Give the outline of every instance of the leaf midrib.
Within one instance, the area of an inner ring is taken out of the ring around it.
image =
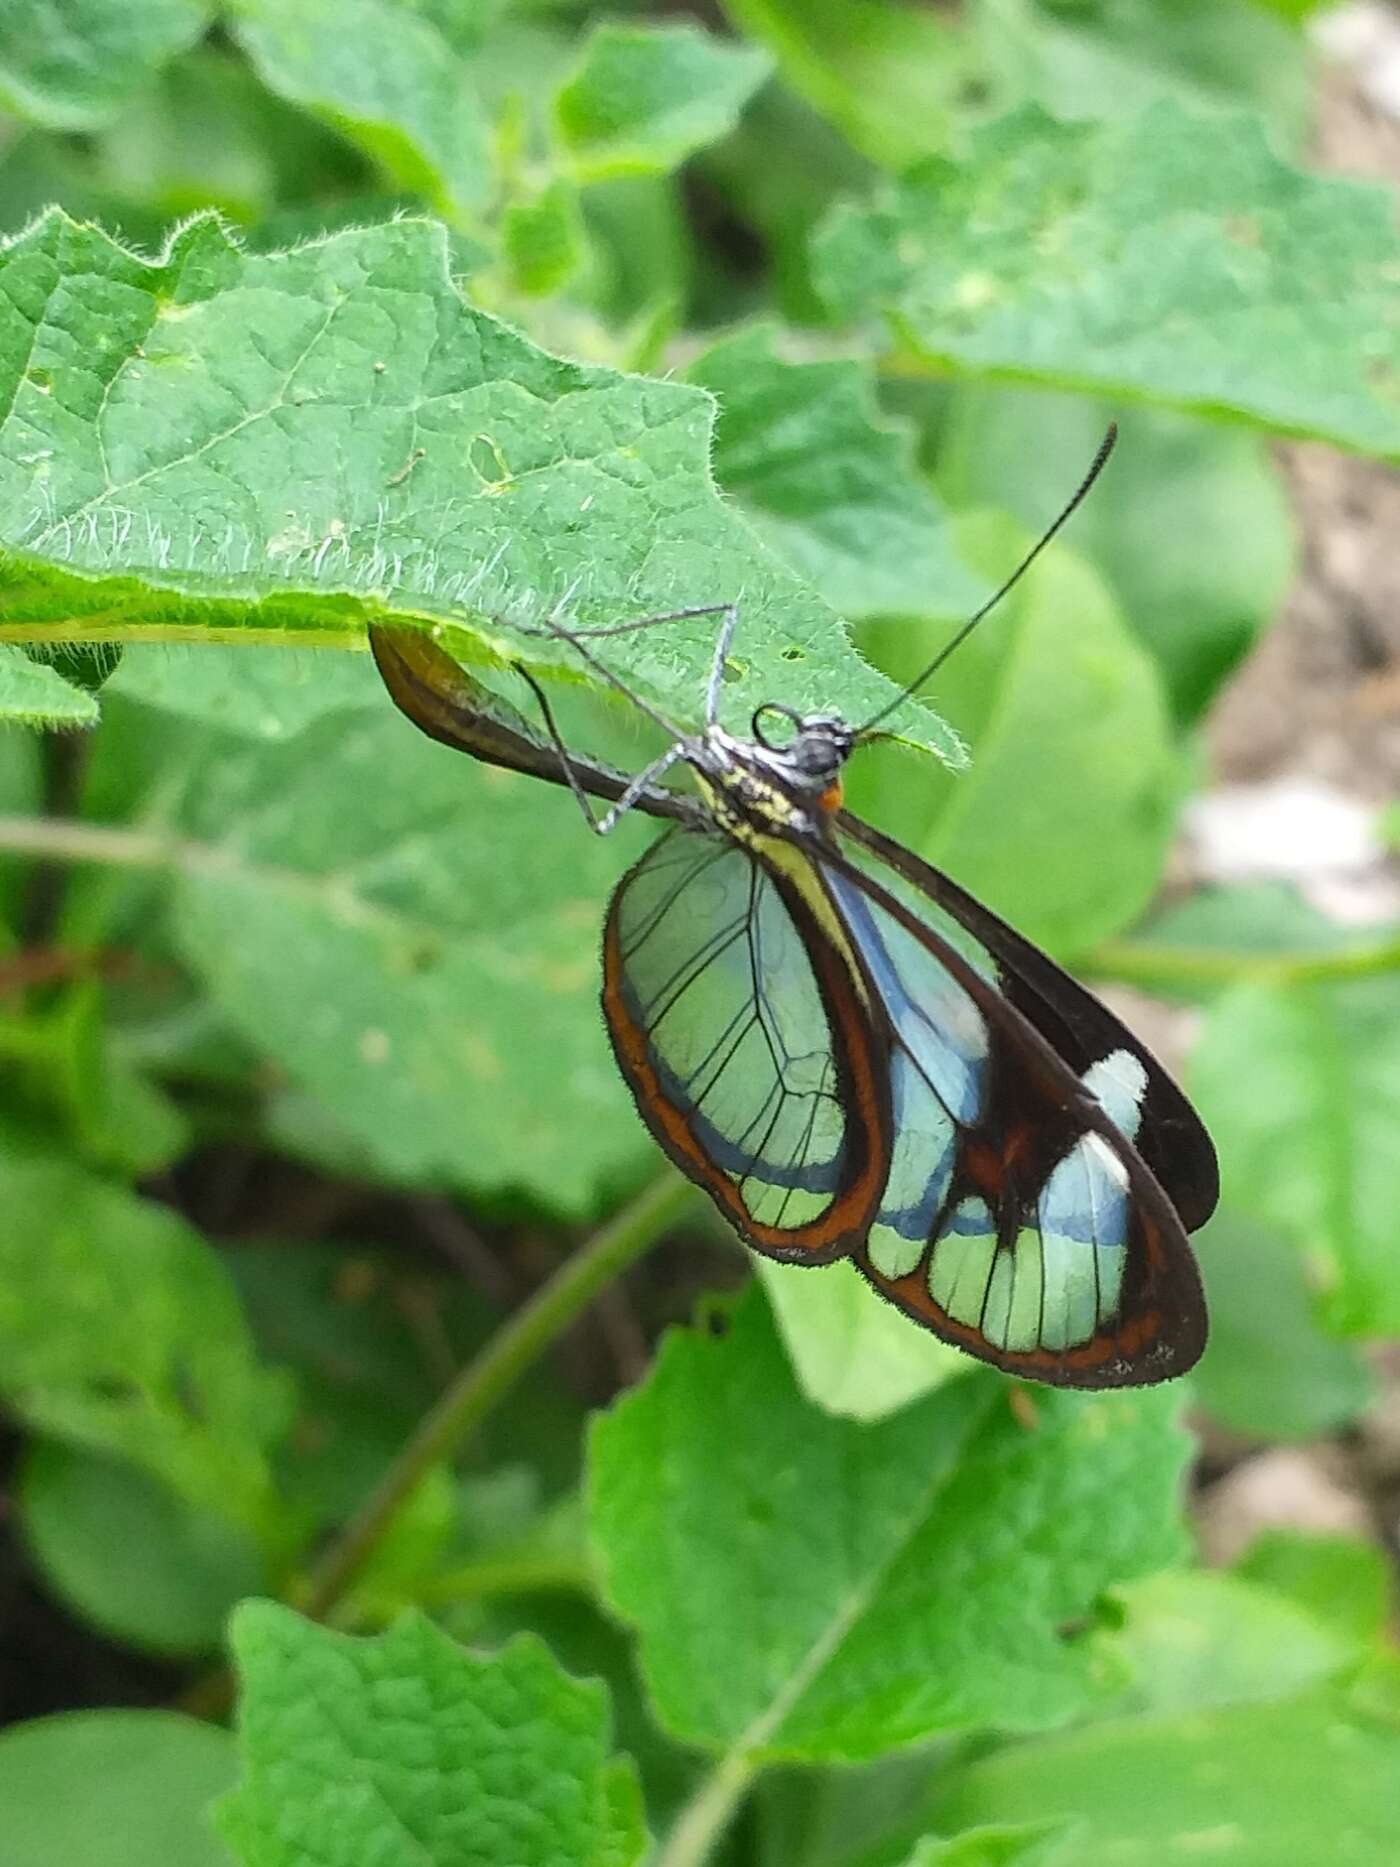
[[[995,1399],[994,1390],[988,1390],[980,1411],[972,1413],[956,1452],[925,1490],[918,1493],[908,1514],[892,1535],[884,1553],[846,1597],[771,1700],[721,1755],[720,1771],[733,1763],[753,1761],[799,1703],[805,1692],[879,1594],[896,1563],[927,1520],[934,1504],[959,1472],[968,1446],[982,1427]]]

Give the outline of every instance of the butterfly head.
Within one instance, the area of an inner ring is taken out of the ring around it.
[[[840,716],[829,714],[802,714],[782,703],[768,702],[756,709],[752,722],[753,740],[782,782],[796,794],[830,812],[841,805],[841,773],[856,743],[856,733]],[[786,728],[774,729],[769,723],[773,717],[786,723]]]
[[[782,703],[768,701],[756,709],[752,721],[753,739],[763,751],[782,761],[804,788],[836,780],[855,745],[856,734],[840,716],[826,714],[804,715]],[[771,715],[787,722],[787,729],[772,730],[766,722]]]

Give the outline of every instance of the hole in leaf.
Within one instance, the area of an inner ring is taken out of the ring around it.
[[[502,486],[512,478],[509,466],[498,444],[489,434],[479,433],[474,439],[468,451],[468,464],[486,486]]]
[[[805,651],[796,646],[788,646],[781,651],[781,659],[787,662],[798,662],[805,659]]]

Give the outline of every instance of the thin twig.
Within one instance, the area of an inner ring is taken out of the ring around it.
[[[598,1292],[660,1237],[693,1197],[687,1183],[668,1171],[561,1266],[556,1275],[508,1320],[423,1419],[364,1506],[314,1568],[297,1605],[314,1618],[324,1618],[336,1606],[430,1468],[452,1457],[517,1381],[591,1301]]]
[[[1245,953],[1226,949],[1181,947],[1125,940],[1105,941],[1091,951],[1075,968],[1088,976],[1119,981],[1149,991],[1166,989],[1201,990],[1247,983],[1276,986],[1334,981],[1400,972],[1400,939],[1392,936],[1380,940],[1359,941],[1331,950],[1307,952]]]

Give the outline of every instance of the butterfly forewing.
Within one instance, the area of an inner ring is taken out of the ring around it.
[[[705,1186],[750,1243],[773,1255],[819,1261],[847,1251],[864,1235],[886,1177],[889,1120],[888,1063],[874,1051],[859,972],[848,966],[788,878],[726,838],[668,834],[624,878],[611,901],[604,939],[604,1009],[620,1066],[652,1131],[679,1166]]]

